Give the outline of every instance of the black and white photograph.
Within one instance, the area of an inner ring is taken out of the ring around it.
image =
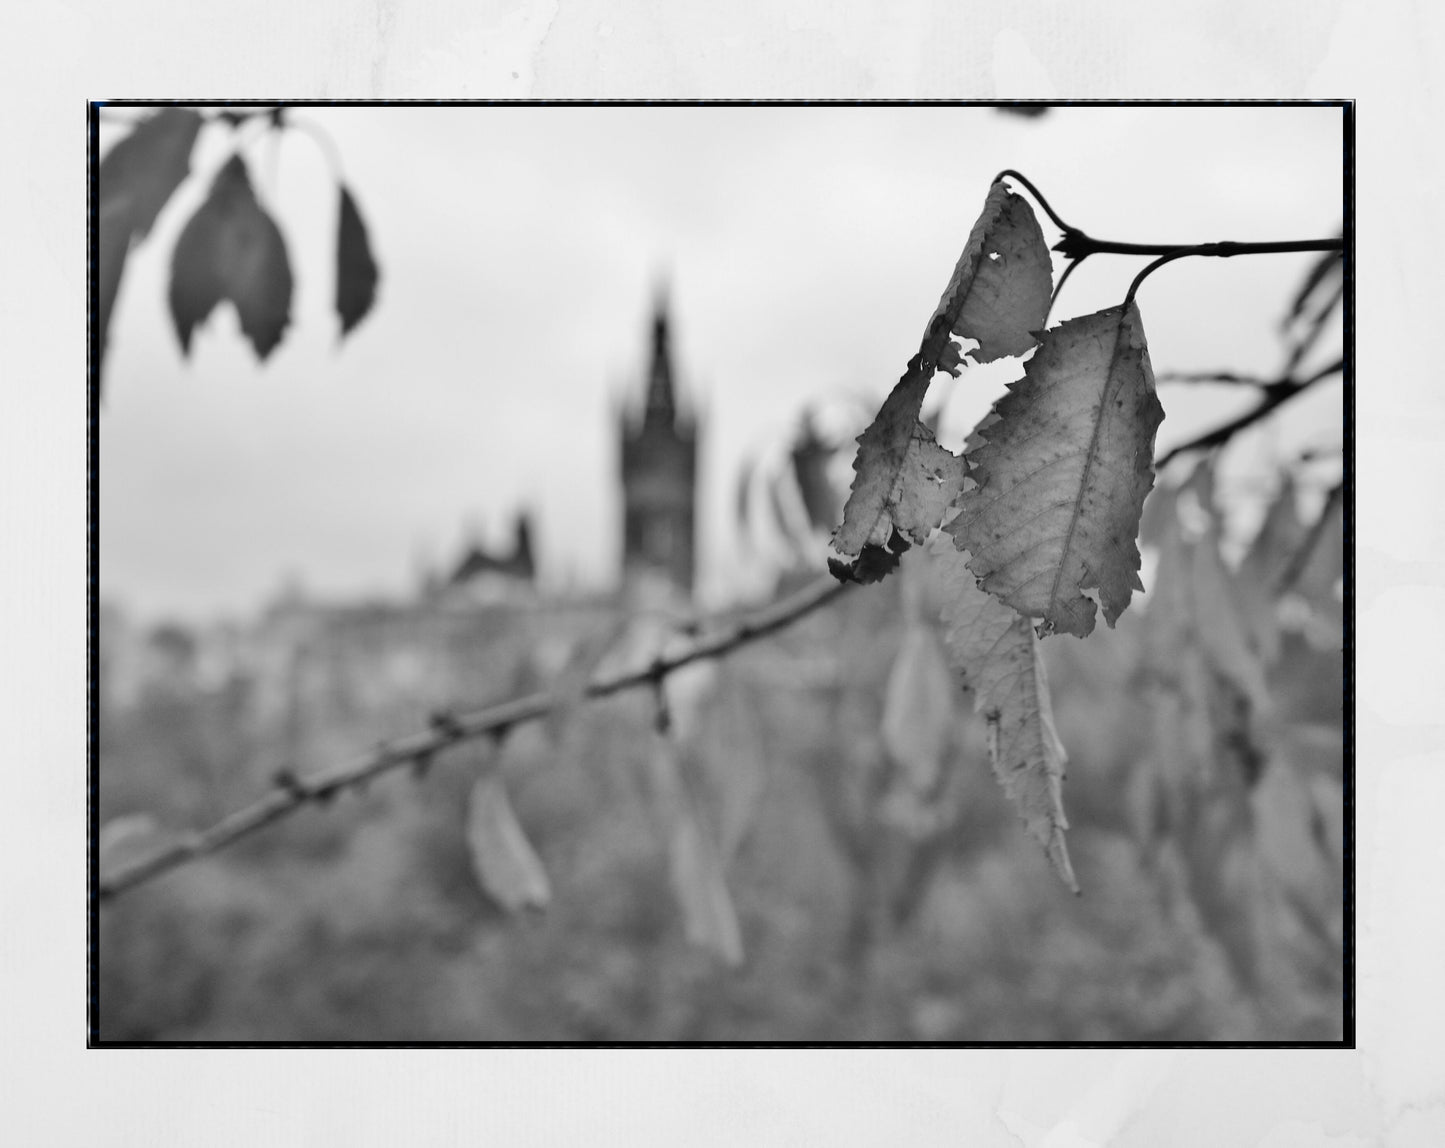
[[[1353,1045],[1352,823],[1349,403],[1353,388],[1352,108],[1347,102],[879,104],[91,104],[92,539],[92,1044]]]

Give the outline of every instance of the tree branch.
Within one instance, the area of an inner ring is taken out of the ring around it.
[[[342,791],[359,786],[383,773],[408,765],[423,768],[437,753],[458,744],[486,736],[499,737],[513,727],[545,717],[561,703],[545,691],[465,713],[435,715],[431,729],[383,743],[356,761],[328,770],[298,776],[288,770],[277,771],[274,789],[251,805],[230,814],[204,830],[194,832],[154,854],[120,868],[100,880],[96,893],[102,902],[175,868],[207,855],[290,814],[308,803],[324,803]],[[654,661],[644,669],[592,681],[582,696],[595,700],[641,687],[654,688],[673,672],[694,662],[721,657],[744,645],[782,629],[845,592],[849,586],[826,575],[785,598],[740,619],[716,635],[701,639],[680,653]]]
[[[1155,461],[1155,470],[1161,469],[1179,454],[1221,446],[1240,431],[1258,421],[1289,400],[1325,378],[1343,371],[1345,362],[1341,359],[1323,368],[1302,381],[1284,379],[1265,385],[1261,400],[1257,405],[1231,421],[1194,439],[1173,448]]]

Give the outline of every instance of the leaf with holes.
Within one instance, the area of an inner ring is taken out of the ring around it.
[[[343,337],[359,324],[373,307],[379,276],[379,269],[372,253],[366,227],[354,198],[346,186],[340,188],[337,249],[336,308],[341,320]]]
[[[483,889],[506,910],[514,912],[524,908],[544,908],[550,901],[550,884],[541,862],[521,827],[508,797],[503,778],[494,772],[487,772],[474,784],[469,802],[467,836],[475,874]]]
[[[1140,554],[1136,543],[1142,504],[1152,484],[1155,431],[1163,419],[1137,308],[1132,303],[1066,322],[1048,331],[1021,378],[994,407],[999,419],[980,433],[985,442],[971,454],[968,476],[979,485],[960,495],[957,515],[946,528],[987,591],[1023,615],[1043,619],[1039,633],[1066,632],[1083,638],[1094,629],[1096,606],[1081,590],[1097,588],[1110,627],[1141,588]]]
[[[109,323],[131,242],[146,237],[160,211],[189,172],[190,155],[202,124],[201,116],[191,109],[167,108],[137,125],[131,133],[112,147],[100,164],[98,176],[98,287],[96,301],[100,366],[103,371]]]
[[[1052,262],[1039,225],[1027,201],[998,181],[990,189],[983,211],[972,230],[930,324],[925,340],[925,348],[940,318],[953,337],[978,340],[979,347],[964,353],[977,363],[987,363],[1007,355],[1021,355],[1039,342],[1037,333],[1045,323],[1052,290]],[[946,367],[941,359],[938,365],[957,376],[961,358],[955,351]]]
[[[976,711],[984,713],[988,722],[990,756],[994,774],[1031,834],[1043,846],[1056,873],[1073,892],[1079,892],[1064,838],[1068,824],[1061,802],[1067,755],[1055,728],[1046,673],[1031,622],[978,588],[962,554],[946,549],[939,554],[935,569],[943,602],[942,615],[945,648],[963,686],[974,693]]]
[[[830,569],[842,580],[875,581],[897,565],[896,556],[912,544],[921,544],[940,521],[963,485],[964,463],[936,442],[935,435],[919,418],[933,373],[941,369],[957,376],[965,354],[980,363],[1027,351],[1037,342],[1035,333],[1045,322],[1051,288],[1051,263],[1040,229],[1027,202],[997,182],[991,189],[923,339],[920,350],[858,441],[854,483],[832,546],[848,560],[830,560]],[[954,337],[977,340],[979,347],[964,353],[953,341]]]
[[[230,300],[236,308],[242,328],[260,358],[264,360],[279,343],[289,319],[293,281],[285,246],[279,227],[257,202],[242,158],[234,155],[217,176],[208,196],[180,234],[173,254],[169,304],[182,348],[188,354],[193,331],[222,301]]]

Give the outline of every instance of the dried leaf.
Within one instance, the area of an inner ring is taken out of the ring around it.
[[[1046,318],[1052,290],[1052,266],[1047,246],[1029,203],[998,181],[990,188],[983,211],[974,225],[929,326],[930,335],[941,316],[951,334],[961,339],[977,339],[979,346],[965,354],[976,362],[987,363],[1007,355],[1021,355],[1034,346]],[[957,354],[950,373],[958,375]]]
[[[861,576],[865,570],[878,569],[882,555],[875,553],[886,549],[896,557],[913,544],[923,543],[962,489],[966,472],[963,460],[937,444],[931,431],[918,418],[927,377],[920,388],[910,387],[907,375],[885,401],[873,423],[860,437],[855,469],[856,476],[841,525],[833,532],[834,549],[855,559],[847,565],[859,582],[877,580]],[[882,565],[883,574],[897,565],[896,561]]]
[[[544,908],[550,901],[550,884],[541,862],[526,836],[510,803],[503,778],[493,770],[478,778],[473,787],[469,803],[467,837],[476,876],[483,889],[504,908],[513,912],[529,907]]]
[[[963,555],[947,550],[939,556],[938,571],[943,599],[944,644],[962,685],[975,693],[975,710],[984,713],[989,725],[990,753],[994,774],[1022,817],[1029,832],[1042,844],[1056,873],[1073,892],[1079,892],[1064,839],[1068,824],[1061,802],[1067,755],[1055,729],[1045,669],[1031,622],[978,588]]]
[[[1000,419],[984,432],[985,443],[971,455],[969,477],[979,484],[958,498],[959,513],[946,528],[987,590],[1021,614],[1043,619],[1040,633],[1064,632],[1083,637],[1093,631],[1096,605],[1079,591],[1096,587],[1110,627],[1142,586],[1138,574],[1141,558],[1136,542],[1143,500],[1152,485],[1155,431],[1163,419],[1137,309],[1132,303],[1073,320],[1047,332],[1026,373],[994,407]]]
[[[343,336],[352,330],[370,311],[374,303],[379,271],[371,250],[366,227],[355,201],[348,188],[343,184],[340,188],[337,252],[336,309],[341,319]]]
[[[966,353],[977,362],[987,362],[1009,354],[1021,354],[1036,343],[1035,331],[1045,322],[1051,288],[1051,267],[1046,246],[1028,203],[999,182],[993,186],[928,327],[919,350],[870,425],[859,438],[854,481],[841,523],[833,533],[833,546],[850,561],[829,563],[836,576],[845,580],[870,581],[880,578],[897,564],[886,559],[926,540],[963,486],[965,464],[936,442],[934,433],[919,418],[932,376],[939,368],[957,376],[963,356],[953,337],[978,340],[978,348]]]
[[[278,345],[288,323],[293,280],[281,230],[256,201],[244,163],[239,155],[232,158],[218,174],[208,196],[182,231],[173,254],[169,304],[183,351],[189,352],[192,332],[220,302],[229,299],[236,307],[243,331],[262,360]]]
[[[98,215],[98,261],[96,294],[98,351],[98,376],[103,377],[104,358],[108,341],[108,327],[122,276],[131,241],[131,225],[127,203],[106,203],[102,201]]]
[[[936,785],[951,738],[955,706],[948,664],[932,625],[911,624],[907,629],[887,683],[881,726],[882,742],[892,761],[904,771],[913,790],[929,793]]]
[[[665,736],[654,737],[650,762],[652,783],[666,832],[671,883],[684,917],[685,933],[689,941],[716,954],[734,968],[743,962],[741,932],[725,882],[718,850],[699,822],[678,760],[675,745]]]

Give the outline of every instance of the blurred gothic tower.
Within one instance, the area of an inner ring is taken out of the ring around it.
[[[669,344],[668,298],[664,288],[656,294],[652,327],[651,361],[646,380],[645,402],[641,410],[625,411],[621,418],[621,467],[624,499],[623,568],[624,583],[634,586],[640,582],[664,580],[687,597],[692,597],[695,567],[696,460],[698,427],[696,418],[680,406]]]

